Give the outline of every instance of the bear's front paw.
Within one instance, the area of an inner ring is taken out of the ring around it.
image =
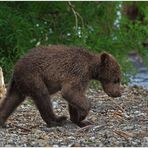
[[[59,116],[61,117],[57,117],[55,121],[51,121],[50,124],[49,122],[47,126],[50,127],[58,126],[62,126],[65,122],[63,122],[67,120],[67,117],[65,116]]]
[[[79,127],[83,127],[91,125],[93,125],[93,123],[89,121],[85,120],[82,121],[77,124]]]
[[[67,120],[67,116],[59,116],[58,118],[57,116],[56,122],[60,122],[61,123],[66,120]]]
[[[5,127],[5,126],[4,122],[5,123],[4,119],[0,117],[0,127],[3,127],[1,128]]]

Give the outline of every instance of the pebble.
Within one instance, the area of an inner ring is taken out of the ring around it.
[[[52,102],[53,108],[58,108],[59,105],[58,102],[54,101]]]
[[[12,147],[12,145],[8,145],[10,144],[6,145],[4,146],[6,147]]]
[[[74,137],[71,136],[67,137],[67,139],[74,140],[76,138]]]
[[[92,122],[96,122],[97,118],[98,117],[93,116],[91,119]]]
[[[124,130],[132,130],[136,127],[132,126],[127,126],[122,129]]]
[[[59,145],[54,145],[51,147],[59,147]]]
[[[148,137],[144,137],[143,140],[142,147],[148,147]]]
[[[76,144],[71,145],[71,147],[80,147],[82,146],[78,143],[74,143]]]

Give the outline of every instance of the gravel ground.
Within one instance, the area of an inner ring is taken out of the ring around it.
[[[47,128],[46,125],[41,118],[38,111],[30,100],[27,100],[20,106],[17,109],[10,117],[7,122],[6,128],[0,128],[0,146],[39,146],[55,146],[53,147],[62,146],[73,146],[77,147],[81,146],[95,146],[99,147],[106,146],[124,146],[132,146],[136,147],[139,146],[148,147],[148,89],[144,89],[139,87],[124,87],[124,92],[122,97],[113,99],[109,97],[101,90],[96,91],[90,88],[87,92],[87,97],[91,100],[92,108],[87,118],[87,119],[95,123],[93,126],[88,126],[84,128],[80,128],[76,125],[72,123],[68,120],[63,126],[57,127]],[[53,106],[56,114],[60,115],[64,114],[68,116],[67,105],[65,101],[61,97],[60,92],[52,97]]]

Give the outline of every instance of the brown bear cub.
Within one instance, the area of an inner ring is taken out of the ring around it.
[[[64,116],[59,117],[55,115],[52,108],[52,104],[50,100],[50,96],[60,90],[63,98],[68,102],[70,116],[70,120],[74,123],[81,127],[91,124],[84,120],[88,113],[90,109],[90,105],[89,101],[85,96],[85,91],[88,85],[89,81],[93,79],[100,81],[104,90],[109,96],[114,97],[120,97],[121,95],[120,87],[121,73],[119,65],[113,56],[107,53],[103,53],[96,55],[88,53],[85,49],[71,47],[67,47],[62,45],[53,45],[46,47],[37,47],[33,49],[16,63],[12,78],[5,98],[2,101],[0,105],[0,125],[3,126],[5,122],[10,115],[16,108],[19,104],[23,102],[27,96],[31,97],[35,103],[43,119],[48,126],[60,125],[67,118]]]

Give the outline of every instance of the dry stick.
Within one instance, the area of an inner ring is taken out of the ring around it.
[[[128,139],[128,137],[133,137],[133,133],[129,133],[122,131],[117,130],[113,131],[113,132],[122,137],[126,139],[127,141]]]
[[[118,104],[110,98],[108,99],[110,100],[123,112],[127,112],[120,106],[118,105],[120,104]]]
[[[9,122],[8,120],[8,122],[11,126],[15,126],[16,127],[24,130],[30,132],[32,128],[35,128],[39,126],[39,124],[31,126],[30,129],[23,127],[20,126],[15,124],[16,123]]]
[[[75,11],[75,9],[74,9],[73,5],[71,4],[71,2],[68,2],[68,4],[72,10],[73,12],[75,17],[75,22],[76,22],[76,31],[78,27],[78,17],[81,19],[81,22],[82,22],[82,27],[84,27],[84,22],[82,16],[77,11]],[[77,16],[79,16],[77,17]]]
[[[30,132],[31,132],[31,129],[30,129],[23,127],[17,125],[13,123],[11,123],[11,125],[24,130]]]
[[[78,20],[76,11],[74,9],[72,4],[70,3],[72,2],[68,2],[69,5],[73,12],[75,17],[76,28],[77,30],[78,24]]]
[[[34,125],[30,127],[31,129],[34,128],[39,127],[39,124],[35,125]]]
[[[94,127],[94,125],[88,125],[86,126],[81,128],[76,131],[77,133],[80,132],[84,131],[92,127]]]
[[[79,17],[80,18],[82,23],[82,27],[84,28],[84,22],[82,17],[77,11],[76,13]]]
[[[109,125],[107,124],[105,125],[100,125],[102,126],[98,125],[100,126],[96,126],[93,128],[94,130],[97,129],[97,131],[102,129],[106,127],[107,126]]]
[[[148,132],[144,131],[136,132],[131,133],[123,131],[118,130],[114,130],[113,132],[118,135],[125,138],[127,141],[129,137],[144,137],[148,136]]]

